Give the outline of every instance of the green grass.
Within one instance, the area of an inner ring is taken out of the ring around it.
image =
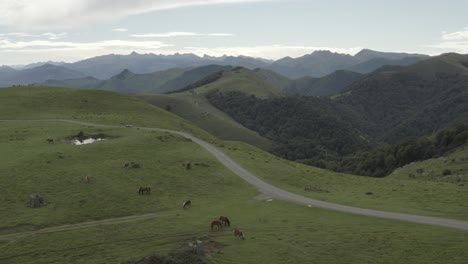
[[[140,126],[164,128],[185,131],[201,137],[208,140],[216,140],[213,136],[175,115],[134,97],[107,91],[73,89],[69,88],[33,87],[17,87],[13,88],[6,88],[0,89],[0,119],[66,119],[107,124],[118,125],[132,124],[135,126]]]
[[[403,263],[465,263],[468,254],[466,250],[468,243],[465,232],[454,230],[344,214],[313,208],[308,208],[283,202],[257,202],[244,198],[236,199],[229,198],[207,206],[197,205],[175,217],[169,217],[111,226],[106,226],[56,233],[39,235],[10,242],[6,244],[0,244],[0,263],[116,263],[138,259],[153,254],[166,254],[171,251],[186,247],[188,242],[198,238],[206,242],[213,241],[224,245],[207,256],[210,263]],[[242,228],[246,236],[244,241],[234,238],[231,228],[220,232],[209,230],[209,221],[220,212],[229,214],[234,225]]]
[[[168,106],[170,106],[170,112],[171,112],[189,121],[220,139],[239,141],[245,142],[267,150],[271,148],[273,144],[272,142],[262,137],[256,132],[246,128],[234,120],[225,113],[212,106],[203,95],[188,92],[179,93],[166,95],[138,96],[140,98],[152,104],[164,109]]]
[[[266,202],[256,199],[258,192],[225,168],[209,154],[193,142],[164,133],[125,128],[98,128],[58,122],[16,121],[12,122],[0,122],[0,158],[2,162],[0,173],[0,235],[69,223],[78,223],[89,220],[150,213],[166,213],[170,215],[139,221],[30,236],[8,241],[0,241],[0,263],[116,263],[138,259],[153,254],[164,254],[185,247],[190,240],[199,239],[223,244],[223,248],[206,257],[210,263],[458,263],[466,263],[468,240],[465,231],[345,214],[278,201]],[[423,203],[445,204],[447,208],[437,208],[440,213],[460,209],[451,203],[455,196],[461,200],[463,195],[450,188],[455,184],[424,182],[397,180],[388,181],[405,185],[392,195],[379,192],[395,187],[386,181],[335,174],[279,159],[245,144],[225,142],[222,149],[248,169],[265,179],[287,189],[299,192],[303,184],[315,185],[331,191],[327,194],[300,193],[306,195],[355,205],[382,206],[378,209],[393,209],[428,212]],[[52,89],[40,88],[28,97],[26,89],[0,91],[0,115],[4,118],[67,118],[72,115],[90,121],[112,124],[124,124],[128,122],[138,125],[190,130],[215,142],[213,138],[170,114],[129,97],[104,92],[86,91],[83,98],[77,90]],[[90,134],[103,133],[112,137],[91,145],[77,146],[59,143],[47,144],[46,138],[64,139],[80,131]],[[243,241],[233,238],[232,229],[219,232],[209,230],[209,222],[220,215],[229,216],[234,227],[239,227],[245,232],[247,239]],[[47,205],[41,208],[27,208],[28,198],[31,193],[39,193],[45,198]],[[136,193],[139,186],[152,186],[152,195],[140,196]],[[431,196],[413,195],[408,190],[420,192],[425,184],[432,189]],[[139,169],[123,169],[123,162],[137,162],[143,166]],[[194,205],[190,210],[182,210],[181,204],[184,199],[193,199]],[[449,200],[436,201],[442,194],[450,194]],[[81,98],[94,103],[87,107],[80,103]],[[93,178],[88,185],[82,180],[86,174]],[[182,165],[189,161],[194,165],[188,171]],[[361,191],[375,191],[372,197],[365,196]],[[17,99],[16,104],[5,99]]]
[[[422,181],[446,182],[456,184],[460,186],[465,185],[468,181],[468,150],[467,146],[462,146],[446,156],[419,162],[414,162],[396,170],[388,178],[398,179]]]
[[[261,98],[272,98],[284,95],[280,88],[268,83],[268,80],[264,80],[256,72],[242,68],[235,68],[235,69],[223,72],[222,77],[215,81],[192,90],[184,92],[166,95],[142,95],[138,97],[150,103],[162,108],[170,107],[172,112],[202,128],[217,137],[225,140],[242,141],[256,146],[265,150],[271,149],[274,143],[262,137],[256,132],[246,128],[234,120],[225,113],[212,106],[205,97],[206,94],[215,90],[224,91],[238,91]]]
[[[99,129],[76,125],[56,122],[1,122],[0,141],[2,148],[0,155],[4,168],[0,174],[2,182],[3,205],[0,210],[0,227],[11,227],[24,225],[45,226],[79,222],[87,220],[147,213],[158,211],[172,210],[180,207],[183,201],[192,197],[197,197],[196,203],[207,203],[214,199],[222,197],[222,193],[227,191],[230,181],[237,179],[196,144],[183,138],[164,133],[138,131],[134,129]],[[77,146],[62,143],[48,144],[45,138],[63,139],[76,134],[81,130],[88,134],[102,133],[117,137],[89,145]],[[27,207],[29,195],[37,192],[44,197],[48,205],[43,208],[35,210]],[[154,194],[146,197],[137,196],[139,186],[151,186]],[[142,165],[140,169],[123,169],[123,163],[132,161]],[[191,171],[182,167],[185,162],[193,162]],[[87,174],[93,178],[90,184],[84,184],[84,178]],[[197,167],[195,163],[207,165]]]
[[[407,178],[390,177],[386,178],[373,178],[337,173],[284,160],[248,145],[236,142],[224,142],[222,150],[241,165],[261,178],[270,183],[300,195],[341,204],[373,209],[432,216],[468,220],[468,195],[467,186],[461,186],[451,183],[414,180],[407,180]],[[311,187],[312,191],[306,191],[305,187]],[[365,193],[372,193],[371,195]]]
[[[203,86],[194,89],[194,92],[198,94],[205,94],[209,92],[214,90],[225,91],[237,91],[242,92],[248,95],[254,95],[259,98],[272,98],[282,96],[283,92],[277,87],[272,86],[265,81],[260,78],[256,73],[250,70],[243,68],[235,68],[234,70],[228,71],[223,72],[223,76],[217,80],[213,82]]]

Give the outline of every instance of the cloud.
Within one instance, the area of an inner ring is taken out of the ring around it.
[[[110,40],[91,42],[73,42],[55,41],[43,40],[25,41],[21,41],[13,42],[8,40],[4,40],[0,42],[0,50],[20,51],[24,49],[33,49],[45,51],[49,51],[62,49],[71,50],[105,50],[114,48],[141,49],[149,49],[155,50],[164,47],[171,47],[172,45],[163,43],[158,41],[136,41],[114,40]]]
[[[55,34],[57,33],[53,33],[47,32],[49,33],[44,33],[40,35],[43,36],[50,38],[48,39],[50,40],[54,40],[59,39],[66,36],[68,34],[64,32],[65,33],[61,33]]]
[[[129,30],[125,28],[116,28],[111,31],[118,32],[126,32]]]
[[[454,32],[447,33],[449,32],[442,32],[441,40],[439,43],[435,44],[428,45],[424,45],[424,47],[434,48],[438,50],[437,54],[438,53],[455,52],[464,54],[468,53],[468,28],[464,28],[466,29]]]
[[[191,6],[212,5],[242,3],[247,2],[263,2],[272,0],[134,0],[130,1],[126,0],[40,0],[2,0],[0,3],[0,25],[7,26],[13,28],[42,29],[49,28],[67,28],[80,26],[84,24],[92,24],[116,20],[131,15],[156,11],[186,7]]]
[[[17,32],[14,32],[10,33],[1,33],[0,36],[6,36],[23,37],[38,37],[38,35],[36,35],[25,33]]]
[[[468,40],[468,28],[464,28],[466,29],[459,31],[450,33],[444,32],[443,32],[442,36],[442,40],[450,41],[455,40]]]
[[[132,37],[143,38],[167,38],[171,37],[188,36],[219,36],[217,37],[224,36],[233,36],[233,34],[225,33],[210,33],[206,34],[191,32],[168,32],[166,33],[157,33],[141,34],[137,34],[131,35]]]

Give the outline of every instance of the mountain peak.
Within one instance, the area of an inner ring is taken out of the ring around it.
[[[132,75],[134,75],[134,73],[127,69],[124,69],[123,71],[116,75],[111,78],[111,79],[115,79],[122,80]]]

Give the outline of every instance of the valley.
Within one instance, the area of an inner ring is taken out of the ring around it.
[[[390,259],[405,262],[423,263],[429,259],[435,263],[444,263],[440,250],[448,245],[451,251],[451,263],[463,263],[464,232],[443,228],[336,212],[291,203],[268,195],[261,198],[259,191],[234,174],[208,152],[191,140],[144,127],[156,127],[187,132],[208,141],[249,171],[269,183],[299,195],[340,204],[372,209],[466,220],[465,187],[448,182],[444,184],[400,178],[376,179],[335,173],[278,158],[261,150],[239,142],[220,140],[176,116],[128,96],[101,91],[54,88],[21,87],[0,90],[2,119],[17,119],[17,121],[0,121],[2,144],[1,157],[8,166],[0,176],[8,189],[2,189],[8,199],[3,201],[2,215],[8,215],[1,222],[0,250],[3,262],[46,263],[67,259],[89,263],[129,261],[149,255],[157,249],[158,254],[167,254],[184,248],[187,241],[198,239],[221,246],[210,254],[212,261],[225,262],[235,258],[244,263],[257,263],[259,259],[275,261],[291,259],[307,261],[311,256],[319,257],[318,264],[345,258],[360,262],[373,259],[374,253],[383,256],[382,263]],[[79,146],[45,142],[48,137],[59,139],[80,133],[91,134],[102,133],[112,138],[89,145]],[[241,227],[248,238],[244,241],[236,240],[229,229],[224,231],[210,231],[209,223],[213,218],[224,214],[229,215],[235,227]],[[27,198],[30,193],[41,193],[47,204],[42,208],[27,208]],[[151,195],[138,196],[137,188],[146,184],[154,188]],[[188,210],[181,209],[181,201],[192,198],[195,206]],[[361,250],[375,244],[377,240],[386,244],[378,248],[371,253]],[[140,164],[141,168],[125,169],[123,163],[132,161]],[[402,258],[394,253],[410,249],[413,253]],[[339,254],[330,254],[330,249],[340,247]],[[88,185],[83,180],[84,175],[90,175],[91,181]],[[189,171],[183,164],[187,162],[194,164]],[[52,119],[77,120],[72,122],[56,121]],[[93,254],[97,248],[102,253]],[[131,122],[132,128],[124,127]],[[271,248],[286,248],[279,251]],[[44,250],[52,246],[55,250]],[[38,112],[36,106],[43,106]],[[73,224],[68,228],[62,226]]]

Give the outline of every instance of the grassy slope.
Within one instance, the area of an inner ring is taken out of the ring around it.
[[[421,162],[414,162],[396,170],[388,178],[414,180],[425,180],[439,182],[447,182],[455,184],[464,185],[468,180],[468,146],[464,146],[446,156],[438,158],[426,160]],[[450,170],[451,174],[443,175],[444,170]]]
[[[165,128],[186,131],[209,140],[215,140],[212,136],[181,118],[159,108],[146,103],[142,100],[113,92],[90,90],[71,89],[44,87],[18,87],[16,88],[6,88],[0,90],[0,119],[68,119],[82,121],[116,125],[120,125],[131,124],[141,126]]]
[[[262,137],[256,132],[246,128],[235,121],[225,113],[212,106],[204,97],[205,94],[213,90],[228,91],[241,91],[247,94],[252,94],[260,98],[270,98],[283,95],[279,88],[271,86],[265,81],[258,77],[256,72],[242,68],[237,68],[224,72],[221,78],[213,82],[202,86],[190,91],[165,95],[143,95],[138,97],[150,103],[163,108],[170,106],[172,112],[204,129],[219,138],[226,140],[242,141],[254,145],[263,149],[268,149],[272,147],[272,142]]]
[[[372,178],[342,174],[320,169],[281,159],[246,144],[235,142],[225,143],[223,151],[240,164],[263,179],[275,185],[298,194],[322,200],[360,207],[399,212],[442,217],[468,220],[468,208],[466,202],[468,198],[467,187],[449,183],[437,183],[426,181],[414,181],[398,178]],[[304,191],[305,186],[316,190],[311,192]],[[372,195],[367,195],[366,192],[372,192]],[[329,192],[320,192],[322,190]]]
[[[155,212],[173,213],[165,217],[128,223],[37,235],[7,242],[0,242],[0,263],[114,263],[135,259],[156,253],[161,254],[185,247],[186,243],[196,238],[223,244],[224,248],[212,252],[208,260],[214,263],[308,263],[311,259],[318,263],[463,263],[468,255],[465,249],[468,245],[465,232],[454,230],[344,214],[277,201],[264,202],[254,199],[258,192],[233,175],[194,143],[162,133],[156,133],[131,129],[99,129],[53,122],[2,122],[1,127],[1,157],[7,166],[0,174],[0,178],[9,188],[3,189],[1,233],[26,230],[39,226],[82,221],[90,219]],[[79,131],[105,133],[119,137],[91,145],[77,146],[45,143],[44,136],[59,138]],[[233,238],[231,228],[220,232],[208,230],[210,221],[219,215],[228,215],[234,226],[242,228],[248,238],[244,241]],[[25,206],[29,192],[40,192],[48,203],[47,207],[32,209]],[[137,196],[136,191],[139,185],[152,185],[153,193],[147,196]],[[143,168],[127,170],[121,168],[122,161],[138,161]],[[210,167],[194,166],[192,170],[185,170],[180,164],[187,160],[206,164]],[[194,207],[185,211],[181,209],[181,201],[188,198],[194,200]],[[89,173],[94,178],[90,184],[83,183],[81,177]]]
[[[195,89],[195,93],[200,94],[206,94],[206,93],[214,90],[227,91],[239,91],[249,95],[254,95],[260,98],[271,98],[275,97],[282,96],[282,91],[278,87],[274,87],[270,85],[265,81],[260,78],[255,72],[244,68],[234,68],[233,70],[224,72],[222,77],[215,81],[206,85],[199,87]]]
[[[165,253],[184,246],[194,238],[217,241],[225,245],[222,254],[214,253],[209,259],[215,263],[308,263],[312,260],[317,263],[466,263],[468,242],[465,232],[447,229],[344,214],[276,201],[269,203],[254,200],[257,191],[233,175],[194,143],[162,133],[125,129],[99,129],[73,124],[50,122],[0,122],[0,157],[4,168],[0,172],[0,190],[3,195],[0,201],[1,218],[0,227],[3,234],[46,225],[75,222],[92,219],[152,212],[175,212],[171,216],[136,222],[40,235],[7,242],[0,240],[0,263],[114,263],[157,253]],[[34,97],[34,103],[23,99],[20,105],[5,107],[0,112],[10,118],[51,118],[73,114],[95,122],[119,123],[136,118],[131,110],[118,110],[126,106],[99,104],[100,111],[94,110],[85,115],[78,105],[72,104],[78,96],[70,96],[60,106],[48,96],[41,97],[45,91],[41,91]],[[89,133],[100,132],[117,137],[94,145],[78,146],[45,143],[47,137],[61,138],[74,134],[81,130]],[[210,233],[208,225],[213,218],[223,214],[229,216],[233,225],[243,228],[247,237],[246,241],[235,240],[230,230]],[[153,118],[155,110],[135,102],[132,110],[139,113],[147,126],[173,125],[170,120],[163,121],[164,113]],[[38,192],[44,196],[48,205],[43,208],[32,209],[25,207],[30,192]],[[95,99],[105,101],[116,95],[114,102],[127,98],[129,105],[134,100],[114,94],[89,91],[86,97],[89,102]],[[283,167],[303,166],[294,163],[271,160],[266,173],[280,175]],[[239,149],[230,154],[257,174],[265,175],[252,167],[248,148],[243,156]],[[153,189],[153,195],[139,196],[135,193],[140,185],[150,185]],[[142,168],[126,170],[120,167],[125,160],[141,163]],[[181,201],[188,198],[193,199],[194,207],[186,212],[181,209]],[[186,161],[203,163],[209,166],[193,166],[193,170],[186,170],[180,165]],[[103,114],[104,108],[113,106],[118,114]],[[94,178],[89,185],[81,181],[87,173]],[[259,159],[266,154],[258,152],[254,157]],[[14,91],[7,91],[11,100]],[[57,89],[57,94],[66,93]],[[31,105],[37,105],[37,112]]]
[[[214,107],[201,95],[187,92],[173,94],[149,96],[138,96],[142,99],[154,105],[164,108],[167,106],[171,107],[171,112],[195,124],[219,138],[226,140],[242,141],[254,145],[263,149],[268,149],[272,146],[272,142],[262,137],[256,132],[246,128],[238,123],[226,114]]]

